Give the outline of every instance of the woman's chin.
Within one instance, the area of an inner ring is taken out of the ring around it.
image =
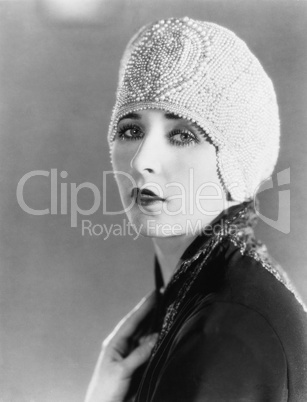
[[[173,236],[178,234],[182,234],[182,230],[178,231],[178,225],[176,225],[177,233],[171,224],[156,216],[148,215],[138,213],[136,214],[130,212],[127,216],[131,225],[136,232],[145,237],[168,237]],[[179,229],[182,229],[181,226]]]

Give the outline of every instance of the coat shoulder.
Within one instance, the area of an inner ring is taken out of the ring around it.
[[[279,348],[285,359],[287,370],[289,393],[294,398],[288,401],[301,401],[302,396],[307,394],[307,319],[306,308],[295,288],[281,267],[270,258],[265,248],[253,247],[244,247],[235,240],[228,238],[216,249],[209,262],[205,266],[197,284],[197,301],[195,305],[194,315],[188,325],[196,325],[204,331],[211,333],[214,329],[235,337],[244,343],[259,349],[259,356],[265,356],[272,362],[282,357],[276,352]],[[210,293],[202,297],[202,289],[205,289],[208,282],[212,284]]]

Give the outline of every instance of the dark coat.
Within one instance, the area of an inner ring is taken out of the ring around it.
[[[281,268],[270,260],[264,245],[256,241],[254,235],[255,214],[251,201],[231,208],[219,216],[213,223],[212,233],[203,233],[197,237],[184,253],[173,277],[164,292],[160,291],[162,278],[159,265],[156,259],[156,280],[158,300],[151,329],[160,333],[159,339],[140,381],[135,400],[139,402],[178,402],[182,401],[221,402],[307,402],[307,316],[305,307]]]

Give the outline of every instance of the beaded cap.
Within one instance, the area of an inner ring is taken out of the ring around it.
[[[217,156],[217,168],[224,190],[229,192],[233,200],[241,201],[252,199],[260,183],[271,175],[278,157],[280,132],[278,107],[273,84],[256,57],[252,54],[245,43],[229,30],[214,23],[198,21],[186,17],[178,19],[172,18],[147,25],[140,29],[128,43],[121,62],[116,100],[111,119],[108,136],[110,148],[112,147],[119,119],[128,113],[146,109],[158,109],[173,113],[195,123],[209,136],[216,148]]]

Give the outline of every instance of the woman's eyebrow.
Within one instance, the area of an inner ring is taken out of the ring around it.
[[[130,113],[129,113],[120,118],[118,122],[119,122],[124,119],[135,119],[140,120],[141,118],[141,116],[139,114],[132,112]]]
[[[179,120],[183,118],[178,116],[178,115],[172,113],[168,113],[168,112],[164,114],[164,115],[166,119],[175,120]]]

